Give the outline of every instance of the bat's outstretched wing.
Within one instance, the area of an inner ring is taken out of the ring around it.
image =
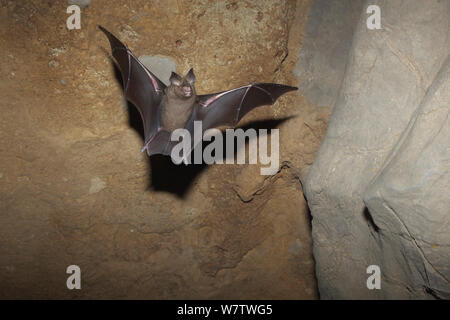
[[[162,139],[162,135],[166,135],[167,132],[161,130],[160,125],[160,107],[166,85],[161,81],[140,62],[126,46],[111,33],[101,26],[98,27],[105,33],[109,40],[111,46],[112,54],[116,61],[120,69],[123,83],[125,97],[136,106],[141,116],[143,123],[145,139],[145,148],[149,154],[163,153],[166,148],[166,139]]]
[[[199,96],[198,103],[195,108],[195,116],[193,120],[202,121],[203,130],[216,127],[225,126],[229,126],[234,127],[248,112],[257,107],[264,105],[272,105],[282,94],[299,89],[298,88],[279,84],[269,83],[256,83],[219,93]]]
[[[256,83],[219,93],[198,96],[198,102],[195,106],[192,117],[185,127],[191,134],[193,138],[194,125],[194,121],[202,121],[202,133],[208,129],[223,126],[235,127],[240,120],[249,112],[255,108],[264,105],[272,105],[282,95],[291,91],[297,90],[298,88],[279,84],[269,83]],[[190,153],[195,147],[196,141],[192,141],[192,147]],[[189,153],[185,157],[189,157]]]

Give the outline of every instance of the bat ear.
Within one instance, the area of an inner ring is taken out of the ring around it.
[[[195,75],[192,67],[188,72],[185,77],[186,80],[191,84],[195,83],[196,77],[195,79]]]
[[[169,78],[171,84],[179,86],[180,85],[181,85],[182,80],[180,76],[177,73],[173,72],[172,71],[170,78],[170,80]]]

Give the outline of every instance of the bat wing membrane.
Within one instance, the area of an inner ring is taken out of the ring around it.
[[[124,44],[103,27],[98,26],[106,35],[110,43],[113,56],[117,62],[121,72],[123,83],[124,91],[126,99],[133,103],[140,113],[144,127],[146,145],[152,137],[154,138],[160,128],[159,117],[159,109],[163,95],[164,90],[166,86],[140,62]]]
[[[297,90],[297,88],[278,84],[268,83],[256,83],[219,93],[206,95],[200,95],[192,116],[185,128],[190,131],[192,138],[194,135],[194,121],[201,121],[203,133],[208,129],[223,126],[229,126],[234,127],[248,112],[257,107],[264,105],[272,105],[282,95],[287,92]],[[192,146],[190,152],[196,147],[196,142],[192,140]]]
[[[219,93],[199,96],[199,102],[196,106],[196,115],[194,120],[202,120],[203,130],[226,125],[233,127],[249,112],[255,108],[264,105],[271,105],[283,94],[290,91],[297,90],[297,88],[278,84],[268,83],[257,83]]]

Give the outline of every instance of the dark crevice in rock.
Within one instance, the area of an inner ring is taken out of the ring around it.
[[[365,218],[368,223],[370,229],[375,232],[378,233],[380,229],[379,228],[376,224],[374,220],[367,207],[365,207],[363,213],[364,218]]]

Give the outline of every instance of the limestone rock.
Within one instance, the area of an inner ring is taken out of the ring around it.
[[[169,80],[171,72],[176,72],[176,64],[171,58],[162,56],[148,56],[144,55],[139,57],[139,60],[157,77],[161,80],[164,84],[169,85],[170,81]]]
[[[338,1],[322,0],[318,0],[314,2],[309,15],[309,20],[306,30],[306,34],[298,62],[293,72],[295,76],[299,79],[299,88],[308,98],[315,105],[332,107],[336,101],[342,80],[344,76],[348,56],[356,23],[362,9],[363,0],[344,0]]]
[[[316,270],[321,298],[329,299],[336,298],[425,298],[446,297],[448,293],[449,240],[448,189],[448,81],[448,72],[443,65],[450,51],[449,27],[450,7],[448,1],[412,1],[407,3],[400,1],[370,1],[381,8],[382,30],[369,30],[366,26],[366,13],[362,11],[356,26],[345,74],[326,135],[315,160],[303,184],[311,212]],[[366,287],[367,267],[376,264],[382,269],[382,290],[370,290]]]
[[[70,5],[76,5],[80,7],[81,8],[85,8],[91,5],[92,0],[67,0],[67,3]]]
[[[381,252],[387,271],[397,276],[397,280],[417,290],[423,289],[437,298],[450,299],[450,194],[450,117],[450,54],[446,61],[400,139],[382,168],[369,186],[364,199],[376,226],[386,235],[378,239],[385,250]],[[387,257],[392,255],[398,255],[397,264]],[[398,243],[398,249],[390,246],[391,241]],[[408,272],[402,272],[402,266],[408,266]],[[402,256],[399,251],[409,253]]]
[[[263,192],[264,186],[264,182],[267,177],[263,175],[259,174],[260,166],[253,165],[249,165],[242,168],[237,175],[233,188],[241,199],[242,201],[247,202],[252,200],[254,196],[258,194]]]

